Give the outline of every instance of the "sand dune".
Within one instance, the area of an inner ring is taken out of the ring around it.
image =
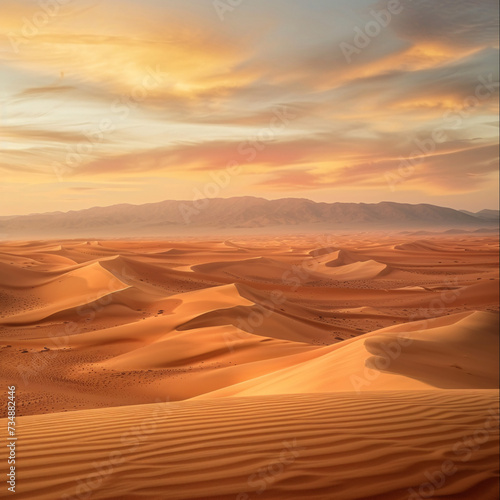
[[[411,329],[403,326],[391,327],[369,333],[357,338],[315,351],[317,356],[312,359],[238,385],[229,387],[200,397],[250,396],[276,394],[330,392],[334,387],[336,391],[397,390],[459,389],[483,388],[496,389],[499,375],[497,353],[499,346],[498,315],[477,312],[454,315],[411,324]]]
[[[31,310],[10,316],[8,320],[10,324],[28,323],[40,320],[64,308],[78,306],[84,304],[89,296],[98,299],[112,292],[125,289],[128,285],[119,280],[99,263],[93,263],[62,274],[57,277],[53,277],[49,280],[38,284],[36,291],[30,293],[36,293],[37,297],[44,305],[40,308],[35,308]],[[28,288],[27,283],[32,283],[33,278],[24,273],[24,287]],[[18,281],[18,287],[23,285],[23,281]],[[36,277],[41,277],[39,272]]]
[[[111,499],[153,498],[224,500],[275,499],[416,499],[412,492],[452,499],[498,499],[497,433],[484,424],[498,419],[498,237],[491,235],[375,235],[337,235],[332,246],[324,235],[172,241],[85,240],[14,242],[0,244],[0,376],[4,385],[16,385],[19,443],[18,498],[78,498],[78,494]],[[453,470],[439,486],[426,483],[438,476],[445,460],[451,460]],[[110,466],[111,457],[121,459]]]
[[[210,275],[230,277],[232,279],[244,278],[251,281],[278,282],[283,280],[283,275],[290,270],[289,266],[285,263],[271,258],[256,257],[251,259],[241,260],[234,262],[218,262],[194,266],[192,268],[193,271],[197,271],[204,274]]]
[[[328,264],[319,272],[323,272],[329,276],[339,280],[358,280],[369,279],[386,274],[389,270],[388,266],[379,262],[370,259],[365,261],[356,262],[328,269]]]
[[[16,497],[22,499],[74,498],[78,494],[91,494],[94,499],[154,498],[220,500],[257,498],[272,499],[408,499],[413,491],[429,492],[429,478],[439,478],[444,463],[447,474],[436,494],[456,499],[493,499],[498,497],[498,429],[498,404],[496,391],[444,391],[398,391],[368,392],[361,395],[342,393],[266,396],[197,402],[163,403],[25,417],[18,419],[23,435],[23,471]],[[83,431],[83,435],[68,448],[68,437]],[[473,444],[479,448],[473,455],[468,451]],[[60,452],[47,455],[47,446]],[[475,443],[474,431],[482,432]]]

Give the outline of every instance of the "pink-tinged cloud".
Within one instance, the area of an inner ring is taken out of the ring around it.
[[[497,200],[491,187],[496,171],[498,132],[498,70],[498,3],[491,0],[412,0],[361,47],[354,36],[373,22],[373,12],[387,8],[383,0],[314,0],[286,0],[246,2],[221,21],[211,2],[110,0],[73,0],[35,33],[25,27],[41,8],[34,0],[21,0],[5,4],[0,22],[2,100],[1,119],[3,180],[15,193],[31,189],[30,210],[44,211],[45,188],[55,181],[54,165],[65,173],[56,182],[118,184],[124,177],[154,188],[158,179],[170,179],[163,197],[176,198],[180,189],[188,194],[212,175],[236,163],[243,168],[230,186],[231,195],[261,195],[268,192],[277,197],[301,191],[320,192],[326,202],[340,190],[369,192],[371,199],[390,200],[394,193],[387,178],[398,179],[397,191],[405,190],[423,198],[454,195],[458,209],[484,202],[485,207],[493,208]],[[8,212],[22,213],[24,200],[14,194],[8,203]],[[421,157],[417,146],[439,135],[432,148]],[[276,109],[287,109],[286,118],[276,122]],[[82,201],[87,189],[75,189],[71,192]],[[356,48],[348,58],[343,50],[346,42]],[[95,128],[111,122],[112,131],[101,132]],[[405,169],[400,164],[417,156],[419,160]],[[146,187],[136,201],[149,201]],[[127,192],[114,199],[127,203]]]

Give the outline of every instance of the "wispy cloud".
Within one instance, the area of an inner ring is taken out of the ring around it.
[[[397,169],[401,159],[411,157],[417,140],[423,141],[440,129],[445,137],[419,161],[411,176],[397,186],[417,203],[431,194],[465,193],[462,206],[494,205],[496,198],[491,184],[498,141],[498,3],[493,1],[411,0],[348,62],[338,45],[352,41],[355,33],[373,19],[373,12],[387,7],[387,2],[376,0],[284,0],[247,2],[221,22],[210,2],[112,0],[108,2],[75,0],[33,28],[40,6],[34,0],[19,0],[4,7],[0,21],[1,76],[4,89],[2,100],[2,171],[13,186],[34,182],[47,186],[54,181],[53,163],[66,165],[71,154],[81,156],[65,175],[65,181],[84,183],[71,189],[75,198],[93,190],[84,186],[86,182],[118,183],[124,178],[144,182],[143,202],[164,178],[164,198],[185,197],[212,172],[218,172],[234,161],[243,166],[240,180],[234,180],[226,194],[286,196],[302,190],[327,202],[345,189],[360,190],[359,202],[368,191],[373,199],[387,200],[396,195],[388,188],[384,173]],[[281,133],[251,155],[248,151],[266,128],[275,106],[287,106],[296,116]],[[103,120],[110,120],[114,127],[89,148],[89,136]],[[143,95],[139,90],[153,70],[161,74],[161,82]],[[43,210],[46,193],[33,193],[26,211]],[[470,104],[482,79],[490,82],[491,94]],[[4,210],[20,213],[23,203],[13,194]]]

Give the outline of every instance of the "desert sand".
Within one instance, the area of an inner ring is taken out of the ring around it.
[[[498,499],[498,317],[499,307],[498,236],[491,234],[364,234],[304,235],[220,239],[15,241],[0,243],[0,354],[2,387],[15,385],[18,445],[16,498],[23,499],[267,499],[397,499],[401,498]],[[1,432],[5,442],[6,419],[2,419]],[[2,399],[2,416],[6,415],[7,399]],[[0,497],[12,495],[3,487]]]

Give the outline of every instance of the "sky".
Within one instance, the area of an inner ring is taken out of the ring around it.
[[[135,0],[15,0],[1,2],[0,28],[0,216],[70,210],[124,203],[141,204],[169,199],[190,200],[206,197],[257,196],[269,199],[299,197],[324,202],[381,202],[427,203],[474,211],[498,208],[498,2],[491,0]]]

